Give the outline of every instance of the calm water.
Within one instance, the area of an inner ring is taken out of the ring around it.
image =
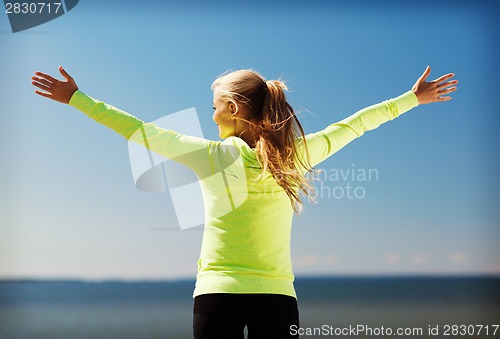
[[[192,304],[191,296],[195,281],[161,282],[115,282],[93,283],[74,281],[0,281],[0,338],[191,338]],[[326,326],[340,329],[361,325],[371,328],[374,334],[382,325],[385,329],[410,328],[421,328],[423,335],[397,336],[392,337],[439,338],[500,338],[500,327],[494,337],[492,325],[500,325],[500,278],[297,278],[296,282],[301,318],[301,326],[305,329]],[[444,336],[445,325],[489,325],[489,336],[483,331],[481,335]],[[329,337],[352,338],[357,336],[342,336],[323,332],[330,335],[303,335],[302,338],[324,338]],[[440,336],[428,336],[429,327],[439,326]],[[365,332],[356,337],[368,337]],[[382,338],[387,336],[379,335],[373,337]]]

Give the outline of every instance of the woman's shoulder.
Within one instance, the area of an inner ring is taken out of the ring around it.
[[[239,158],[243,158],[246,162],[253,162],[257,161],[257,158],[255,149],[251,147],[242,139],[235,136],[231,136],[221,141],[214,141],[211,145],[212,152],[217,152],[222,157],[228,157],[234,161]]]

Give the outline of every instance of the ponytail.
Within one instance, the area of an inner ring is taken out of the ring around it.
[[[299,215],[302,209],[301,193],[314,201],[309,179],[303,174],[310,170],[309,159],[304,131],[293,109],[287,101],[285,93],[288,89],[284,82],[277,80],[266,81],[260,74],[250,70],[240,70],[219,77],[212,85],[213,90],[221,91],[226,100],[230,100],[247,105],[250,109],[251,115],[248,119],[250,133],[256,136],[255,147],[258,160],[262,167],[261,178],[269,172],[288,196],[295,212]],[[296,144],[300,136],[304,142],[304,155],[300,156]]]

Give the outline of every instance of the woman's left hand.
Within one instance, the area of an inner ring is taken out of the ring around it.
[[[35,76],[32,77],[32,84],[42,90],[35,90],[35,93],[41,96],[66,104],[68,104],[71,98],[74,93],[78,88],[73,78],[60,66],[59,71],[66,81],[62,81],[42,72],[35,72]]]
[[[430,74],[431,70],[428,65],[423,74],[416,82],[412,89],[417,97],[419,104],[427,104],[435,102],[441,102],[451,100],[451,96],[442,96],[450,93],[455,91],[458,88],[454,85],[458,84],[458,80],[447,81],[455,76],[454,72],[442,76],[431,82],[426,82],[426,80]]]

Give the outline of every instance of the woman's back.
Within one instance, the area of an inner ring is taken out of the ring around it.
[[[205,204],[205,230],[198,267],[197,283],[194,295],[210,293],[277,293],[295,296],[290,255],[290,238],[293,210],[288,196],[271,175],[261,176],[262,170],[256,156],[255,150],[251,148],[240,138],[232,137],[211,147],[212,174],[200,180]]]

